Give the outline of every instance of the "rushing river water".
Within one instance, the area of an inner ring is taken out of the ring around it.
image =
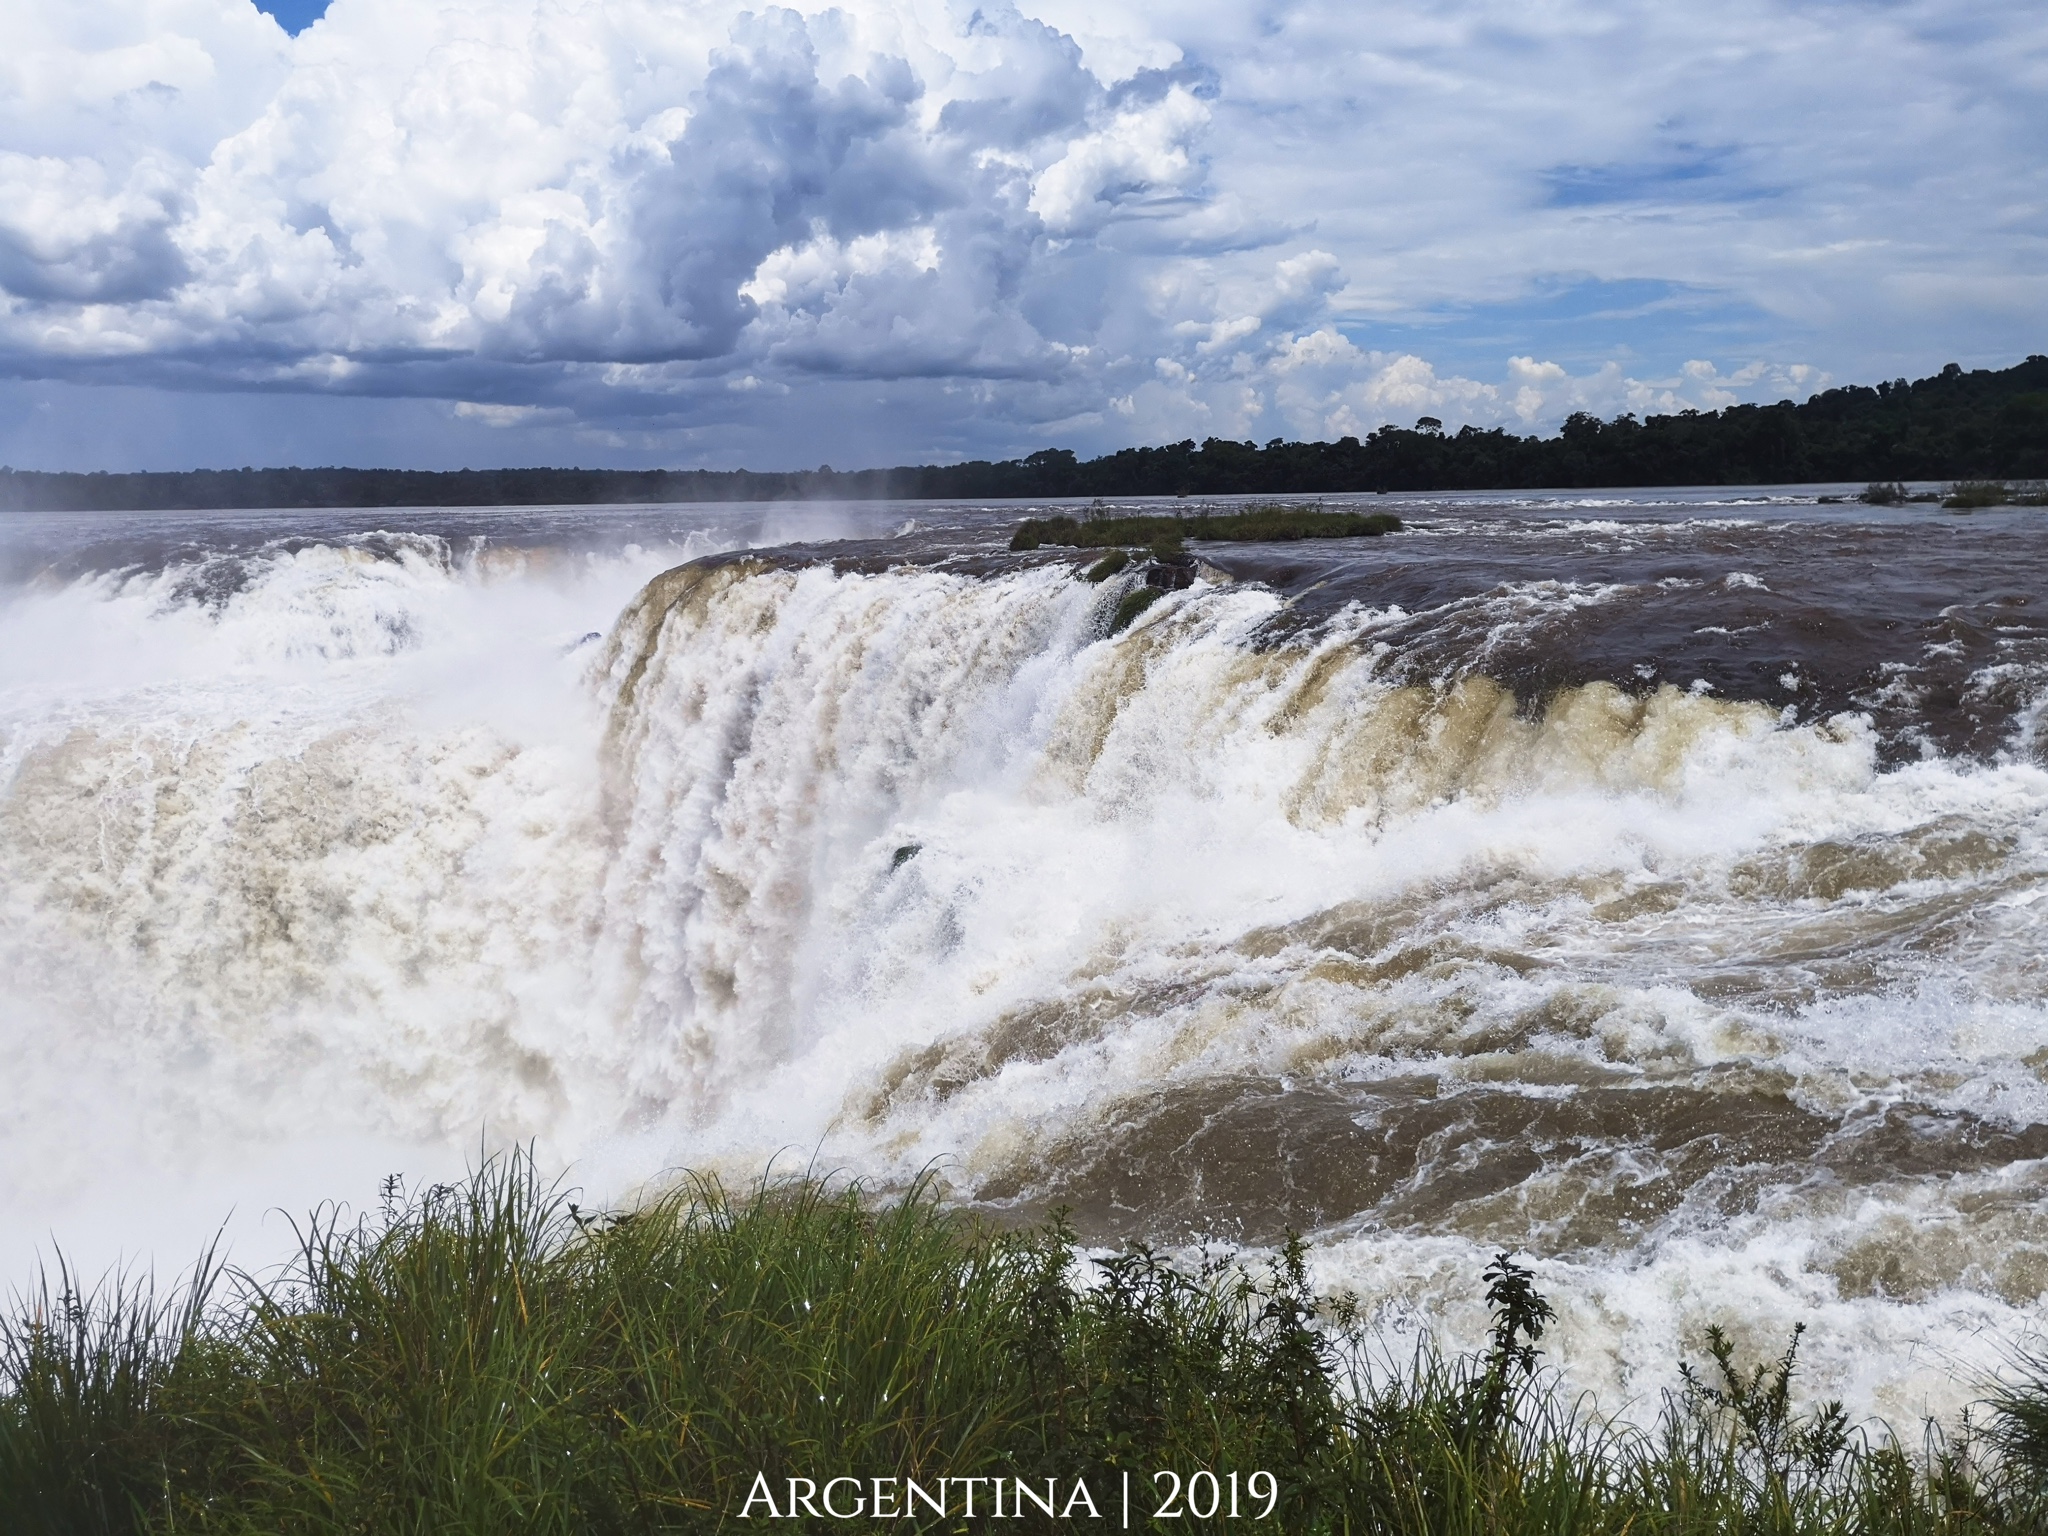
[[[1111,637],[1107,620],[1136,574],[1089,586],[1072,551],[1006,552],[1019,506],[895,505],[7,517],[0,530],[0,1279],[23,1281],[54,1239],[92,1268],[125,1251],[175,1269],[230,1212],[239,1257],[273,1257],[289,1234],[264,1208],[369,1197],[381,1172],[450,1173],[480,1149],[528,1139],[602,1198],[680,1164],[756,1173],[773,1155],[898,1181],[937,1161],[954,1195],[1012,1218],[1066,1205],[1091,1239],[1271,1241],[1290,1225],[1313,1235],[1320,1281],[1357,1290],[1389,1325],[1478,1331],[1478,1269],[1500,1247],[1532,1252],[1562,1315],[1551,1358],[1617,1408],[1656,1389],[1711,1320],[1761,1350],[1807,1319],[1811,1385],[1896,1420],[1956,1409],[2044,1308],[2048,1239],[2048,540],[2041,513],[1821,506],[1808,491],[1368,498],[1412,522],[1384,540],[1204,548],[1204,578]]]

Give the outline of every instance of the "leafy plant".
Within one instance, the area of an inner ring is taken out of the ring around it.
[[[1540,1351],[1535,1347],[1555,1312],[1535,1288],[1533,1271],[1515,1262],[1508,1252],[1500,1252],[1481,1276],[1488,1283],[1484,1298],[1492,1312],[1477,1428],[1482,1436],[1496,1434],[1508,1404],[1512,1378],[1533,1376]]]
[[[1717,1324],[1707,1329],[1708,1348],[1719,1378],[1718,1384],[1705,1381],[1688,1362],[1681,1364],[1687,1412],[1701,1419],[1723,1418],[1729,1423],[1738,1453],[1757,1467],[1763,1480],[1779,1486],[1787,1485],[1797,1472],[1819,1477],[1831,1469],[1850,1440],[1846,1415],[1839,1401],[1826,1402],[1807,1415],[1796,1414],[1792,1408],[1791,1385],[1806,1324],[1795,1325],[1785,1352],[1774,1362],[1756,1364],[1745,1374],[1734,1364],[1734,1346]]]

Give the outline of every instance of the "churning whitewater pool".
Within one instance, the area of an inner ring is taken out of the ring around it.
[[[480,1152],[524,1140],[602,1199],[682,1165],[756,1174],[775,1156],[897,1182],[936,1162],[954,1197],[1016,1220],[1066,1205],[1093,1240],[1269,1242],[1291,1226],[1313,1235],[1321,1284],[1357,1290],[1387,1326],[1477,1334],[1479,1269],[1501,1247],[1531,1252],[1562,1316],[1549,1358],[1614,1409],[1650,1398],[1710,1321],[1773,1353],[1804,1319],[1809,1387],[1896,1422],[1955,1410],[2048,1309],[2048,525],[2038,513],[1816,506],[1810,494],[1724,491],[1369,498],[1413,525],[1389,539],[1205,550],[1204,577],[1112,637],[1108,620],[1136,573],[1090,586],[1071,551],[1006,552],[1021,506],[893,505],[6,517],[0,552],[0,1281],[23,1283],[56,1244],[93,1270],[123,1255],[174,1271],[227,1219],[236,1257],[261,1263],[290,1242],[283,1217],[328,1197],[366,1204],[384,1172],[443,1176]]]

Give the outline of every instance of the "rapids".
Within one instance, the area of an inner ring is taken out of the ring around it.
[[[1805,493],[1388,498],[1412,532],[1347,544],[1205,550],[1206,578],[1109,635],[1124,582],[1078,582],[1073,552],[1006,553],[1015,508],[895,506],[12,518],[0,538],[0,1279],[22,1282],[57,1243],[90,1270],[123,1254],[174,1269],[225,1217],[238,1259],[273,1258],[314,1200],[367,1202],[383,1172],[441,1176],[488,1147],[527,1140],[599,1198],[617,1199],[679,1165],[754,1174],[775,1156],[897,1182],[936,1162],[954,1197],[1014,1220],[1066,1205],[1091,1239],[1262,1243],[1310,1232],[1322,1284],[1356,1289],[1389,1330],[1479,1331],[1477,1271],[1499,1247],[1531,1251],[1562,1315],[1551,1359],[1614,1407],[1647,1400],[1709,1320],[1772,1352],[1804,1317],[1811,1388],[1899,1422],[1960,1409],[2048,1295],[2048,777],[2036,728],[2048,691],[2048,548],[2037,515],[1818,508]]]

